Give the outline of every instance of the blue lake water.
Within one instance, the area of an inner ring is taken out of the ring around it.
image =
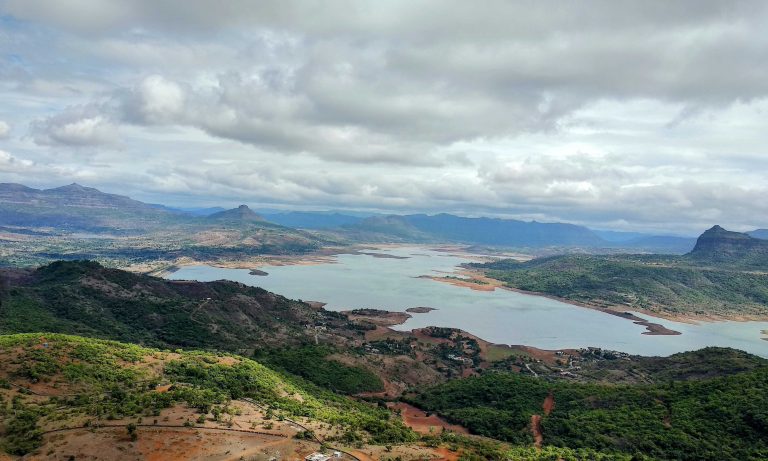
[[[659,336],[643,335],[645,328],[625,319],[542,297],[498,289],[490,292],[472,290],[418,277],[424,275],[444,275],[454,271],[459,264],[471,261],[463,257],[418,247],[401,247],[375,251],[408,258],[404,259],[375,258],[367,255],[338,255],[334,263],[313,265],[273,266],[263,267],[269,276],[250,275],[248,269],[228,269],[202,265],[186,266],[169,275],[168,279],[208,281],[226,279],[260,287],[290,298],[326,302],[326,309],[339,311],[360,308],[374,308],[397,311],[419,306],[432,307],[438,310],[422,314],[414,313],[407,322],[393,328],[403,330],[430,326],[454,327],[462,329],[491,342],[506,344],[523,344],[545,349],[576,348],[594,346],[643,355],[663,355],[710,346],[730,346],[768,358],[768,341],[761,340],[761,330],[768,330],[768,322],[719,322],[687,324],[640,315],[683,334],[676,336]]]

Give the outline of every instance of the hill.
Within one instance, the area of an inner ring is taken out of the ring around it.
[[[768,229],[756,229],[756,230],[748,232],[747,234],[755,238],[761,239],[765,240],[768,239]]]
[[[104,193],[96,189],[74,183],[66,186],[42,190],[34,189],[18,184],[2,183],[0,187],[0,224],[12,226],[49,227],[66,230],[97,231],[127,231],[154,228],[171,223],[183,222],[184,218],[178,214],[161,206],[148,204],[119,195]]]
[[[768,273],[754,270],[767,264],[762,241],[716,227],[701,235],[693,252],[683,256],[621,255],[566,255],[535,259],[524,263],[509,260],[470,265],[516,289],[542,293],[603,308],[616,308],[629,307],[655,314],[690,317],[768,318]]]
[[[422,242],[456,242],[473,244],[518,247],[569,246],[595,247],[605,245],[605,241],[585,227],[560,223],[543,223],[494,218],[468,218],[445,214],[430,215],[416,214],[401,216],[395,215],[370,217],[358,223],[346,226],[345,230],[375,234],[379,239],[388,237],[395,240]]]
[[[367,334],[378,328],[366,318],[322,309],[301,301],[291,300],[258,288],[227,281],[206,282],[174,281],[107,268],[91,261],[60,261],[32,270],[0,270],[0,334],[22,333],[43,331],[125,341],[163,348],[181,347],[225,351],[260,357],[269,364],[341,393],[377,392],[385,389],[393,394],[413,385],[432,384],[461,373],[461,366],[446,356],[445,350],[427,344],[421,345],[406,333],[390,344],[380,336],[369,339]],[[431,365],[423,363],[427,356]]]
[[[178,258],[190,258],[201,261],[243,259],[263,254],[280,254],[303,253],[320,248],[327,240],[305,232],[269,223],[245,206],[215,213],[211,216],[196,216],[158,205],[148,204],[125,197],[74,184],[53,189],[39,190],[16,184],[1,184],[0,189],[0,236],[4,245],[0,249],[0,266],[33,266],[59,259],[96,259],[109,264],[122,267],[133,265],[145,270],[169,265]]]
[[[296,378],[279,373],[244,357],[203,352],[165,351],[122,343],[49,333],[0,336],[0,423],[5,428],[0,447],[9,454],[20,455],[32,452],[38,457],[66,454],[77,459],[124,459],[127,451],[141,458],[142,444],[149,442],[151,456],[163,458],[228,459],[232,457],[215,458],[208,444],[218,447],[218,456],[231,453],[233,448],[255,454],[264,449],[278,453],[287,449],[296,458],[321,449],[321,440],[330,445],[339,444],[350,450],[351,443],[381,445],[416,441],[417,436],[387,410],[345,398]],[[206,443],[190,443],[194,438]],[[5,408],[12,399],[12,409]]]
[[[358,223],[364,219],[363,217],[335,212],[315,212],[293,211],[264,214],[265,219],[270,222],[284,226],[302,229],[330,229],[354,224]]]
[[[753,370],[718,378],[648,385],[583,384],[560,381],[550,382],[532,377],[505,373],[489,373],[476,377],[453,381],[417,393],[409,401],[426,410],[436,412],[454,423],[461,424],[477,433],[519,444],[533,443],[535,437],[544,446],[593,449],[605,452],[623,453],[635,460],[763,460],[768,452],[768,366],[764,360],[763,365]]]
[[[768,241],[756,238],[744,233],[728,231],[719,226],[714,226],[699,237],[693,250],[686,256],[690,259],[702,264],[724,265],[728,266],[753,269],[761,269],[768,268]]]
[[[225,222],[238,224],[241,223],[251,223],[256,222],[261,223],[266,222],[264,218],[253,211],[246,205],[241,205],[237,208],[217,212],[207,216],[207,220],[212,221]]]

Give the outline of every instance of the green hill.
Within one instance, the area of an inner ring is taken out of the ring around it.
[[[768,242],[752,238],[744,234],[726,231],[717,226],[702,234],[693,252],[682,256],[636,255],[563,255],[536,259],[523,263],[512,260],[470,265],[516,289],[547,294],[600,307],[630,307],[656,313],[690,316],[768,316],[768,273],[761,269],[768,263]]]
[[[173,407],[190,408],[204,421],[209,413],[227,412],[231,401],[250,398],[279,418],[295,418],[313,427],[323,422],[335,428],[338,440],[355,436],[366,443],[383,444],[415,441],[416,436],[388,411],[338,395],[296,378],[276,372],[256,362],[243,357],[203,352],[165,351],[116,342],[49,333],[31,333],[0,336],[0,423],[5,428],[0,447],[11,454],[23,454],[33,450],[42,443],[42,431],[65,427],[96,426],[109,421],[155,416],[155,425],[165,410]],[[159,393],[155,389],[162,384],[165,392]],[[195,423],[189,421],[184,424],[194,427]]]
[[[410,401],[427,410],[433,411],[480,434],[520,444],[532,443],[530,427],[533,415],[541,415],[541,428],[544,446],[596,449],[604,452],[625,453],[635,460],[758,460],[768,458],[768,362],[764,361],[761,368],[720,378],[649,385],[578,384],[565,382],[549,382],[531,377],[502,373],[490,373],[474,378],[452,381],[424,391],[414,396]],[[541,407],[549,395],[554,404],[551,413],[545,414]]]

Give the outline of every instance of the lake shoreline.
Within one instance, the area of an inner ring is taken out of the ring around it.
[[[682,333],[667,329],[661,325],[636,316],[630,317],[634,314],[646,315],[655,319],[666,320],[680,323],[695,324],[702,322],[708,322],[712,323],[725,321],[746,322],[768,322],[768,316],[750,315],[716,315],[712,314],[702,315],[676,315],[668,313],[644,310],[625,306],[603,306],[556,296],[546,293],[523,290],[505,285],[501,281],[489,277],[479,270],[462,267],[455,273],[467,278],[463,279],[453,277],[424,275],[418,277],[478,291],[493,291],[497,289],[506,290],[522,294],[541,297],[571,305],[581,307],[616,316],[633,320],[637,324],[646,326],[649,331],[643,334],[656,335],[676,335]],[[473,280],[478,280],[482,283],[473,283]]]

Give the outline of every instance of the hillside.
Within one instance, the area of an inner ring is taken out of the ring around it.
[[[185,217],[161,206],[147,204],[119,195],[104,193],[96,189],[74,183],[66,186],[42,190],[30,188],[19,184],[2,183],[0,187],[0,225],[32,227],[49,227],[64,230],[123,232],[142,229],[152,229],[162,225],[185,223]]]
[[[445,214],[430,215],[417,214],[401,216],[396,215],[384,216],[374,216],[344,227],[347,232],[360,239],[389,239],[397,241],[424,242],[454,242],[474,244],[516,247],[571,246],[597,247],[607,243],[587,228],[570,224],[526,222],[516,220],[492,218],[468,218]]]
[[[532,425],[538,442],[544,446],[596,449],[605,452],[623,452],[634,459],[675,460],[764,460],[768,450],[768,364],[764,360],[762,367],[726,377],[651,385],[580,384],[562,381],[550,382],[532,377],[503,373],[489,373],[478,377],[452,381],[418,393],[409,400],[426,410],[437,412],[452,422],[464,425],[477,433],[518,444],[533,443]]]
[[[291,300],[258,288],[227,281],[206,282],[174,281],[107,268],[90,261],[60,261],[32,270],[0,270],[0,334],[46,331],[133,342],[155,347],[168,348],[180,347],[227,351],[251,356],[255,354],[277,367],[345,394],[386,390],[394,395],[411,386],[436,383],[462,373],[462,366],[448,357],[449,347],[461,348],[461,340],[457,337],[455,346],[435,340],[418,342],[408,333],[393,333],[394,341],[381,335],[369,317],[324,310],[300,301]]]
[[[0,423],[4,431],[0,446],[6,452],[17,456],[34,451],[36,459],[59,459],[62,453],[76,458],[107,459],[125,458],[126,452],[142,458],[143,444],[149,442],[153,456],[204,459],[230,459],[233,448],[245,454],[290,452],[299,458],[321,449],[319,441],[351,450],[368,444],[381,445],[416,441],[417,436],[389,411],[342,397],[298,379],[278,373],[247,358],[203,352],[167,351],[108,341],[46,333],[0,336]]]
[[[246,205],[241,205],[237,208],[217,212],[207,216],[207,221],[213,221],[233,223],[238,224],[242,223],[265,222],[264,218],[253,211]]]
[[[756,238],[744,233],[728,231],[719,226],[714,226],[699,237],[694,249],[686,256],[690,259],[702,264],[736,267],[747,269],[768,269],[768,241]]]
[[[346,327],[347,319],[332,312],[320,312],[303,303],[287,299],[261,289],[226,281],[204,283],[166,280],[103,267],[96,263],[87,261],[61,261],[27,272],[11,272],[16,277],[11,286],[0,292],[1,319],[0,333],[41,331],[64,332],[135,342],[161,347],[192,347],[213,348],[230,351],[251,350],[257,346],[298,344],[311,338],[307,325],[324,324],[335,333]]]
[[[342,225],[339,229],[326,228],[354,241],[374,241],[420,243],[430,242],[455,243],[495,247],[507,247],[533,250],[550,249],[554,251],[573,250],[592,252],[614,252],[621,249],[648,253],[683,254],[688,252],[694,247],[695,239],[683,237],[664,236],[627,232],[597,231],[581,226],[563,223],[545,223],[485,217],[469,218],[442,213],[435,215],[425,214],[374,216]]]
[[[335,212],[315,212],[288,211],[284,212],[263,214],[264,218],[270,222],[284,226],[301,229],[331,229],[358,223],[364,219],[363,217]]]
[[[768,273],[754,270],[768,264],[763,252],[765,248],[761,241],[745,235],[714,228],[702,234],[693,252],[683,256],[613,255],[607,256],[567,255],[536,259],[523,263],[507,260],[472,266],[516,289],[547,294],[600,307],[615,308],[629,307],[657,314],[688,317],[697,317],[766,318],[768,314]]]
[[[197,216],[157,205],[148,204],[125,197],[74,184],[53,189],[39,190],[16,184],[0,184],[0,266],[34,266],[59,259],[96,259],[114,266],[126,267],[132,265],[152,268],[170,264],[178,258],[188,258],[203,261],[246,259],[257,255],[303,253],[315,250],[327,243],[324,239],[302,231],[269,223],[244,205],[236,209],[222,211],[209,216]]]

